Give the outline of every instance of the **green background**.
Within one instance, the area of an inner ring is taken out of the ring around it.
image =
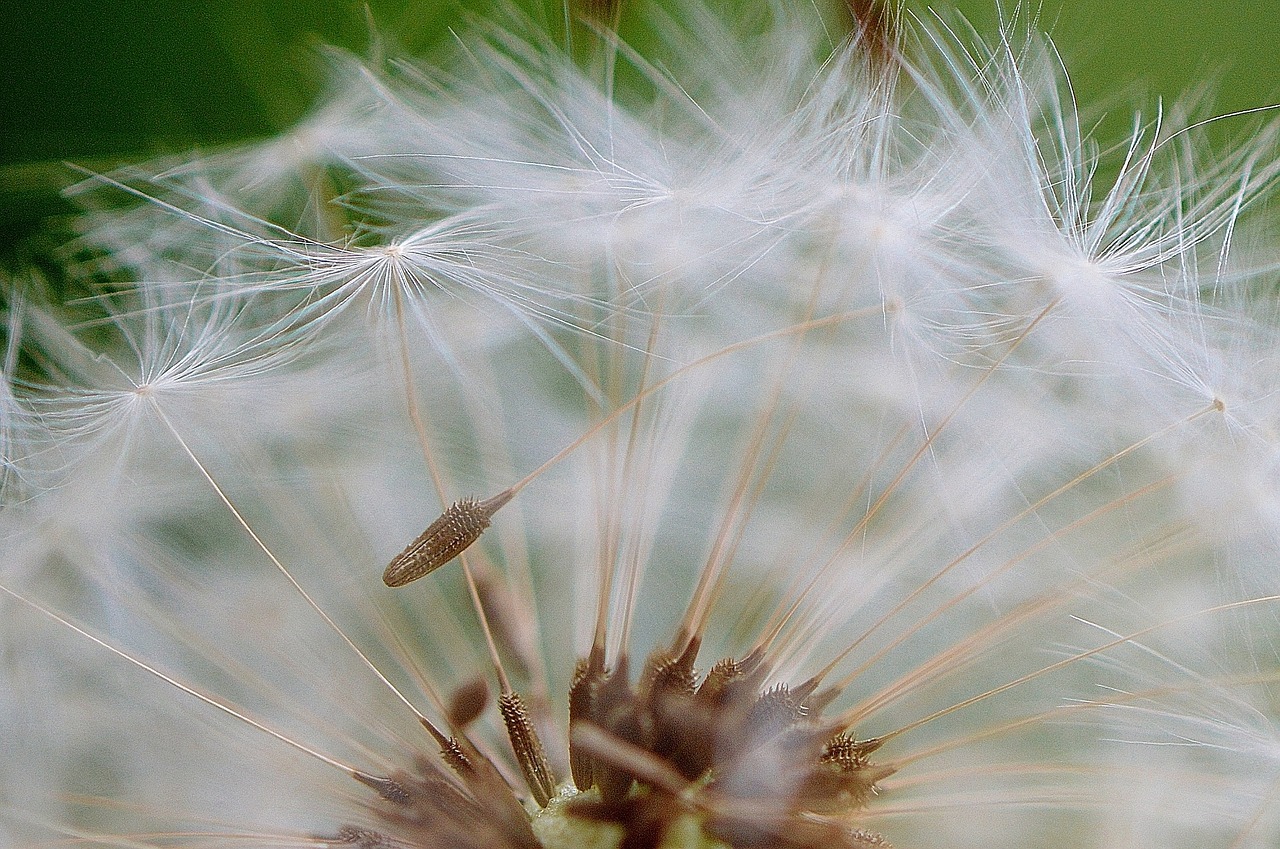
[[[95,2],[7,2],[0,48],[6,67],[0,102],[4,128],[0,150],[0,258],[30,252],[30,238],[46,215],[62,211],[56,191],[75,177],[59,163],[67,160],[95,169],[155,154],[267,135],[301,116],[323,80],[316,46],[326,43],[366,52],[371,28],[395,38],[394,51],[423,53],[464,23],[477,4],[432,0],[292,0],[123,0]],[[1078,100],[1087,110],[1109,106],[1112,117],[1100,127],[1103,137],[1124,131],[1136,104],[1149,111],[1159,97],[1169,102],[1206,89],[1195,114],[1205,116],[1280,102],[1280,4],[1273,0],[1209,3],[1180,0],[1047,0],[1039,5],[1039,29],[1050,31],[1071,73]],[[997,14],[993,0],[966,0],[934,7],[962,11],[982,33],[994,32]],[[1228,121],[1215,131],[1216,139],[1247,131],[1249,124]],[[928,14],[927,4],[913,0],[907,6],[915,14]],[[559,16],[558,4],[552,2],[546,15]]]

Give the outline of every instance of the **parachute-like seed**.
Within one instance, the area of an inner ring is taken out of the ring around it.
[[[1280,735],[1272,697],[1279,447],[1275,263],[1230,245],[1268,236],[1237,213],[1275,199],[1277,124],[1223,159],[1196,164],[1191,126],[1137,125],[1120,162],[1093,154],[1052,48],[1005,25],[990,44],[904,14],[900,0],[843,0],[814,17],[788,1],[738,17],[695,1],[567,0],[554,39],[507,16],[461,36],[463,64],[383,70],[340,59],[337,96],[285,138],[101,181],[144,202],[115,213],[93,200],[83,270],[106,285],[93,305],[25,303],[26,282],[0,281],[0,640],[20,647],[16,712],[4,687],[1,834],[24,847],[66,841],[221,848],[261,840],[340,849],[892,849],[870,825],[930,846],[951,836],[1008,848],[1053,832],[1056,844],[1276,845]],[[365,521],[397,503],[411,424],[440,492],[462,481],[528,473],[495,497],[432,501],[444,511],[384,569],[384,584],[398,588],[462,558],[469,599],[433,595],[420,624],[388,593],[355,593],[323,572],[366,551]],[[196,715],[196,734],[113,703],[83,709],[99,671],[85,640],[245,730],[235,752]],[[524,527],[468,559],[498,510],[535,479]],[[106,742],[105,796],[74,770],[32,783],[33,764],[73,765]],[[256,597],[282,574],[318,623]],[[85,609],[61,614],[22,594],[29,587]],[[28,614],[51,620],[78,641],[63,649]],[[350,824],[309,838],[304,815]]]

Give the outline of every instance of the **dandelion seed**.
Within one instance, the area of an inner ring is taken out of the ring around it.
[[[384,571],[383,580],[388,587],[399,587],[425,576],[454,559],[479,539],[484,530],[488,528],[494,513],[509,501],[513,494],[507,491],[487,500],[464,499],[454,503],[403,551],[390,562]]]

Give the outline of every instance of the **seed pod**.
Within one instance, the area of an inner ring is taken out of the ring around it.
[[[403,551],[390,561],[384,572],[383,581],[389,587],[400,587],[434,571],[459,555],[475,542],[489,526],[492,516],[513,497],[514,493],[508,490],[484,501],[468,498],[454,502]]]

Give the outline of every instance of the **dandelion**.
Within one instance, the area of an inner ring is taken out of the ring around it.
[[[642,51],[620,38],[612,8],[594,8],[567,48],[517,22],[473,24],[454,57],[429,68],[335,60],[334,94],[288,138],[87,181],[81,256],[91,257],[92,298],[52,304],[33,285],[8,287],[1,403],[5,749],[0,831],[13,845],[349,847],[353,849],[643,847],[1271,846],[1280,832],[1280,741],[1274,697],[1277,588],[1274,267],[1250,224],[1280,172],[1270,128],[1214,164],[1189,154],[1194,126],[1140,121],[1114,161],[1092,151],[1048,46],[1009,27],[991,43],[961,46],[942,22],[898,21],[879,4],[857,4],[841,35],[812,11],[775,3],[747,22],[696,7],[646,9],[658,37]]]

